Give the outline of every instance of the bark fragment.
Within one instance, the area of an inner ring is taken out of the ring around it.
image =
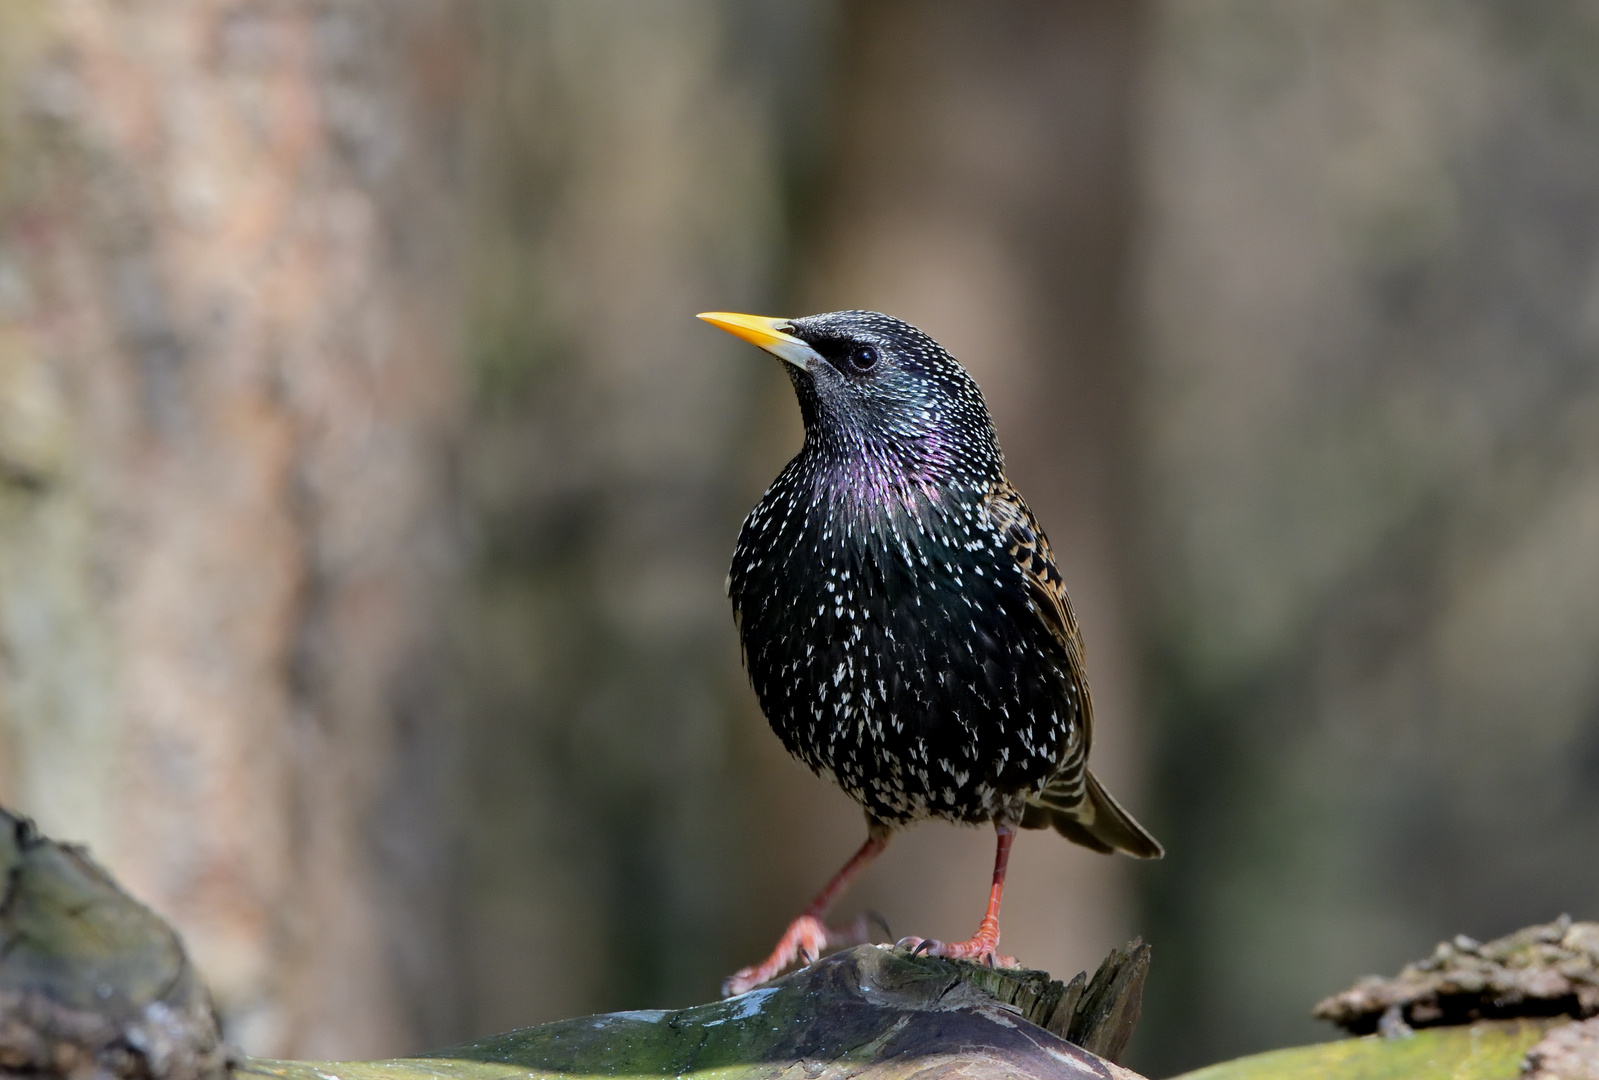
[[[212,1080],[226,1075],[228,1062],[208,993],[191,967],[175,931],[124,892],[82,849],[40,838],[29,822],[0,811],[0,1076],[128,1078],[137,1080]]]
[[[1461,935],[1439,944],[1430,958],[1406,966],[1393,980],[1369,976],[1350,989],[1320,1002],[1312,1013],[1355,1034],[1369,1034],[1381,1025],[1398,1032],[1401,1024],[1411,1028],[1466,1023],[1482,1019],[1565,1015],[1581,1019],[1599,1014],[1599,923],[1575,922],[1564,916],[1551,923],[1533,926],[1484,944]]]

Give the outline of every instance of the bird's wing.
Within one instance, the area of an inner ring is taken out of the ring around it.
[[[991,523],[1004,539],[1008,550],[1026,582],[1032,607],[1060,648],[1072,690],[1080,729],[1042,796],[1050,802],[1072,807],[1083,800],[1085,764],[1092,733],[1092,705],[1086,674],[1082,636],[1064,582],[1056,566],[1048,540],[1023,498],[1006,480],[991,489],[985,504]]]
[[[1106,791],[1085,765],[1092,733],[1092,703],[1085,675],[1083,638],[1046,538],[1021,496],[1006,482],[992,491],[986,507],[994,525],[1002,530],[1009,551],[1028,584],[1032,606],[1050,629],[1063,652],[1081,727],[1068,744],[1057,767],[1039,791],[1030,797],[1021,825],[1030,828],[1052,827],[1072,842],[1102,852],[1122,851],[1140,858],[1159,858],[1164,853],[1160,843]]]

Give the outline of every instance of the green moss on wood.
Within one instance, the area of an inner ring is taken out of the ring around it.
[[[516,1031],[416,1058],[364,1063],[248,1062],[243,1072],[287,1080],[399,1080],[415,1077],[448,1077],[454,1080],[583,1076],[692,1076],[736,1080],[793,1075],[815,1079],[822,1076],[897,1077],[957,1066],[970,1077],[1134,1078],[1133,1074],[1104,1061],[1025,1019],[1024,1009],[1042,1004],[1058,1009],[1062,990],[1040,973],[992,971],[875,946],[864,946],[835,955],[761,989],[729,1000],[677,1011],[620,1013],[565,1021]]]
[[[1268,1052],[1217,1064],[1184,1074],[1175,1080],[1513,1080],[1520,1075],[1521,1059],[1551,1026],[1550,1020],[1485,1021],[1471,1026],[1430,1028],[1402,1038],[1362,1037]]]

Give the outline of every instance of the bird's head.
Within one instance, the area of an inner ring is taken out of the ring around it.
[[[886,470],[890,478],[940,486],[953,482],[980,483],[1000,477],[1003,461],[980,388],[962,366],[931,337],[902,320],[876,312],[853,310],[786,319],[717,312],[701,314],[701,318],[784,359],[803,413],[807,450],[861,478],[875,478]]]

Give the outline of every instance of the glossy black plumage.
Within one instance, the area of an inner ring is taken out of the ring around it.
[[[1080,634],[1046,539],[1025,503],[1004,476],[1003,460],[981,392],[965,370],[931,338],[899,319],[852,310],[792,320],[779,328],[812,352],[788,365],[806,427],[805,445],[763,496],[741,530],[727,582],[751,679],[767,719],[792,754],[845,789],[875,819],[891,826],[929,817],[1055,828],[1085,847],[1158,857],[1160,845],[1106,794],[1086,769],[1093,722]]]

